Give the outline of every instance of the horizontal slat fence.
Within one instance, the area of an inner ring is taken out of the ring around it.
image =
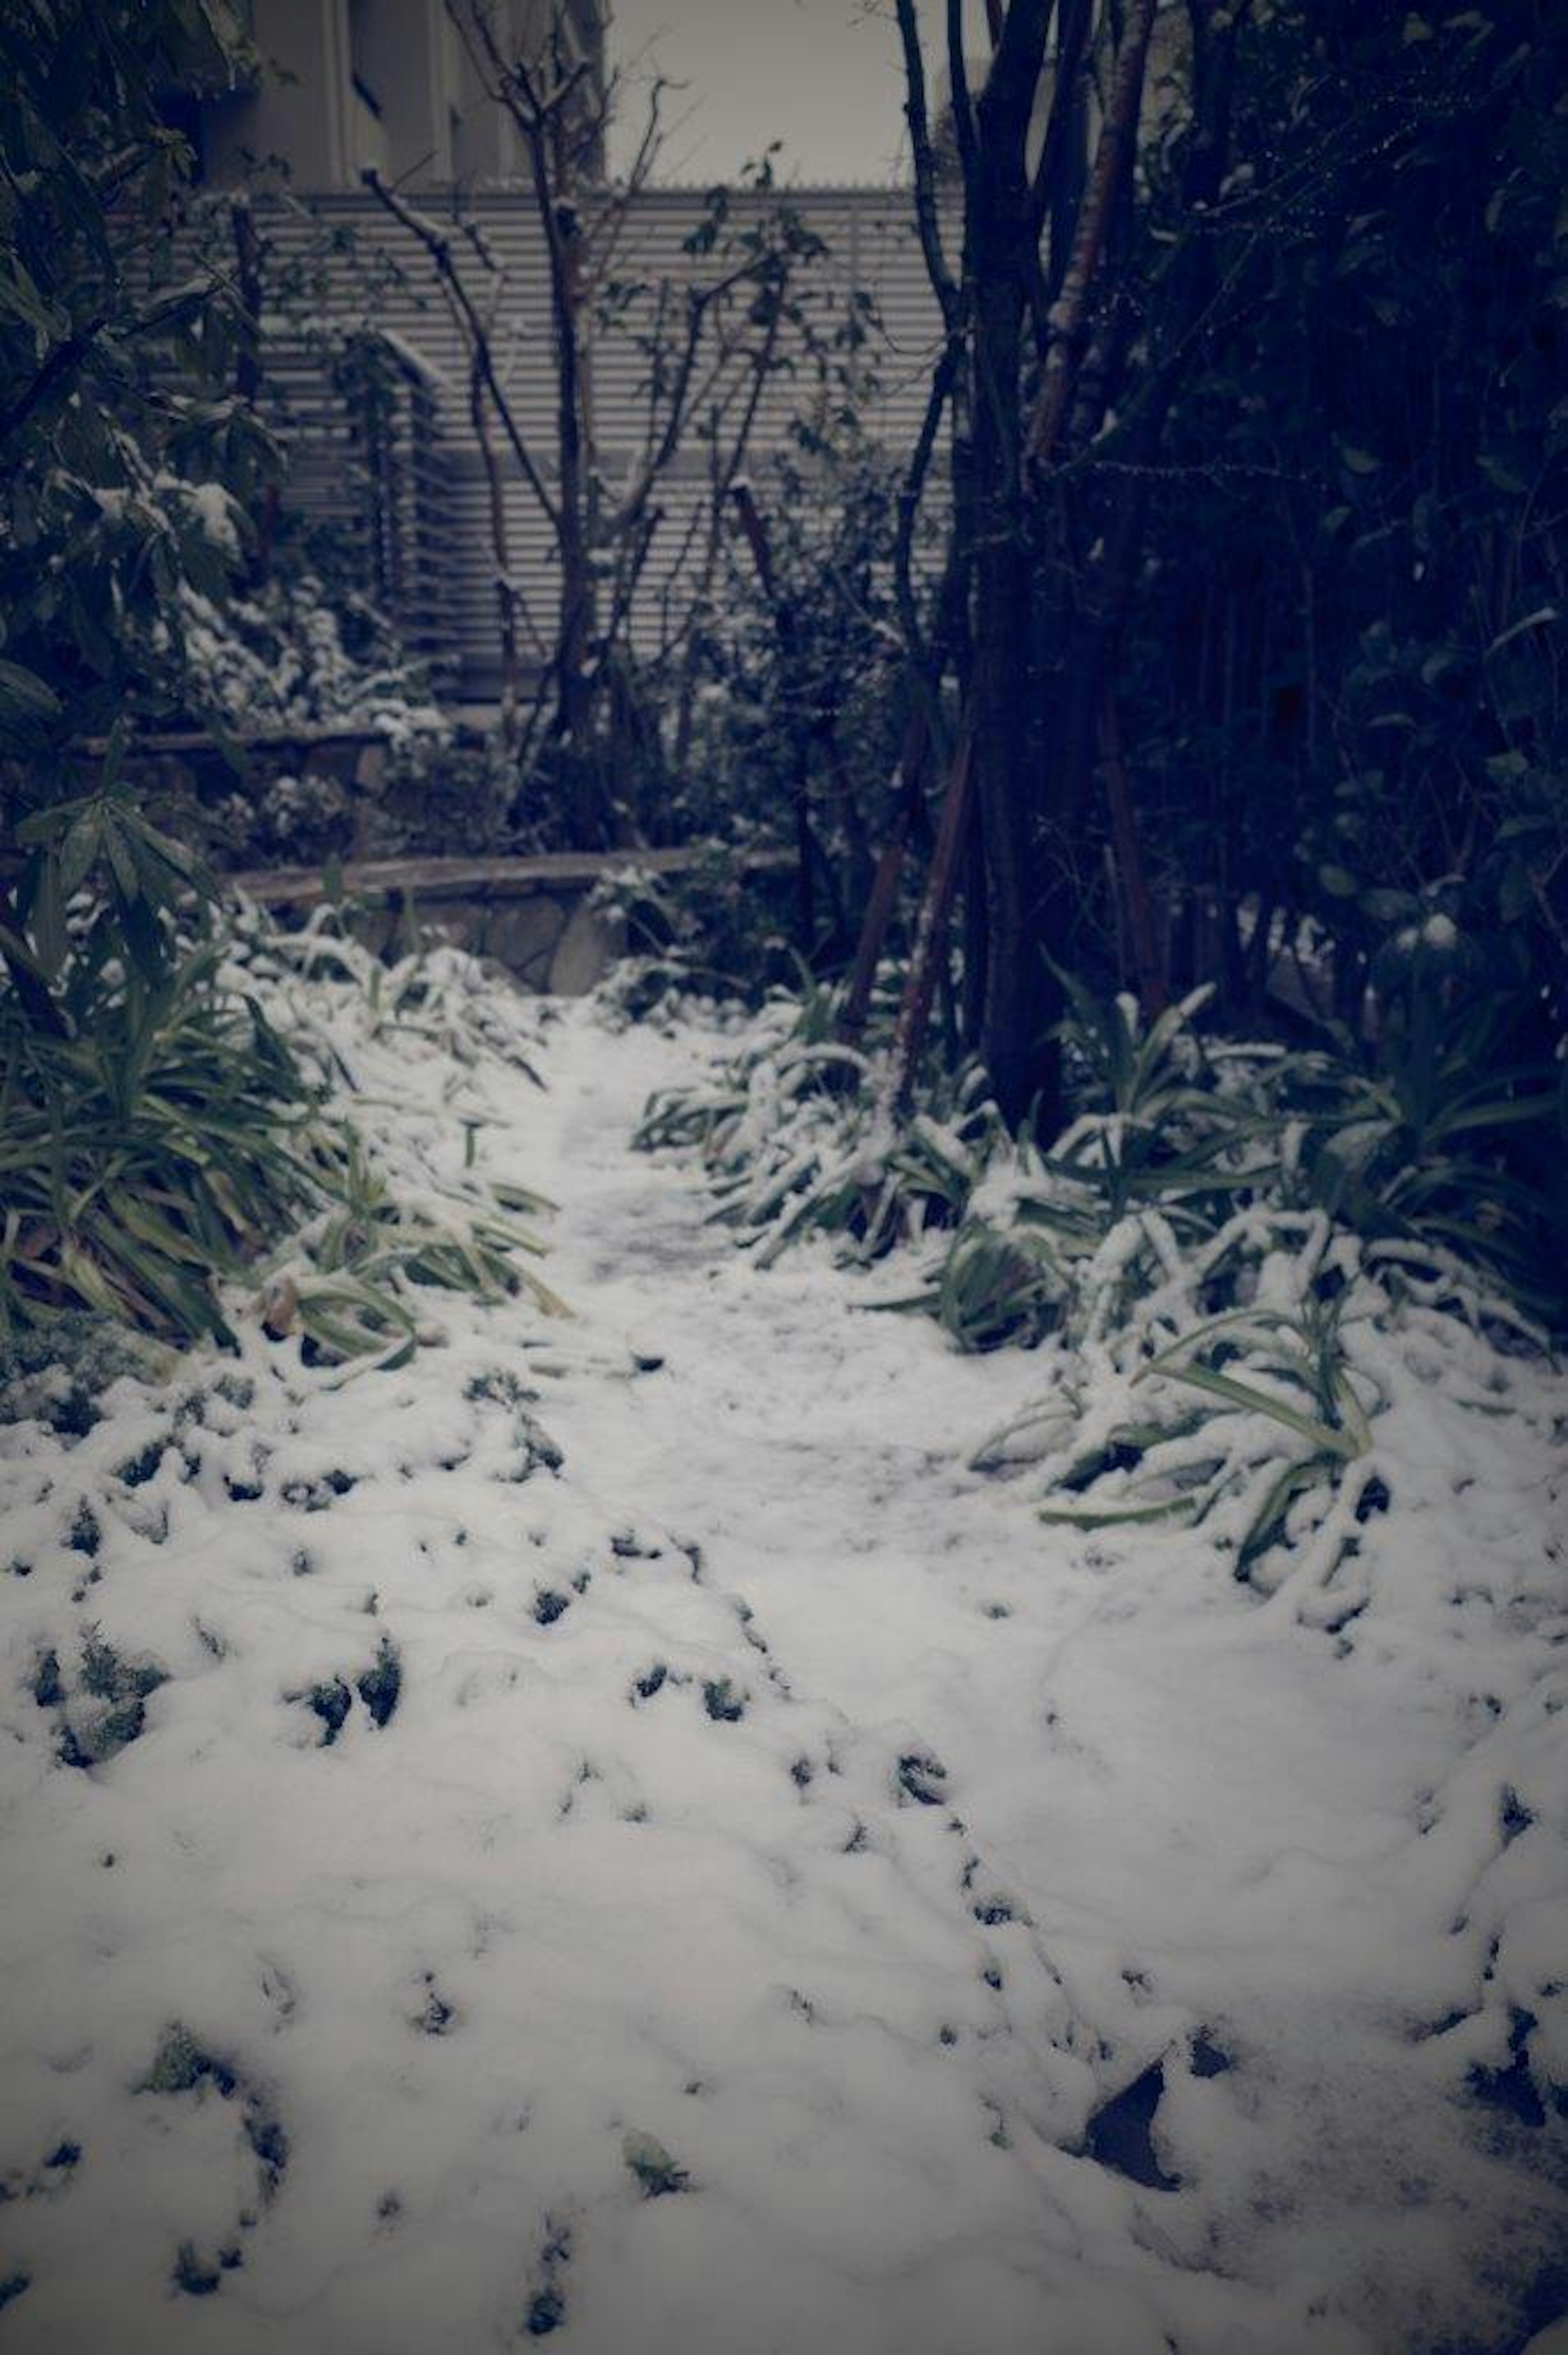
[[[460,699],[484,701],[497,687],[495,574],[484,466],[471,427],[463,345],[422,251],[365,191],[259,213],[269,288],[311,280],[313,313],[347,338],[358,328],[378,341],[386,360],[369,398],[351,367],[328,368],[301,321],[298,299],[267,294],[267,366],[290,458],[290,501],[310,521],[343,535],[368,588],[383,601],[413,648],[434,663]],[[794,287],[822,336],[848,319],[854,298],[868,297],[883,327],[864,349],[876,383],[864,410],[871,429],[894,450],[906,450],[918,428],[939,327],[904,190],[846,188],[789,192],[785,199],[827,250],[800,266]],[[555,389],[545,253],[537,219],[524,193],[493,189],[465,200],[477,241],[447,220],[470,287],[492,320],[494,364],[541,474],[551,479]],[[611,495],[633,477],[647,434],[646,360],[622,329],[594,335],[591,389],[601,470]],[[660,488],[662,517],[632,623],[635,642],[656,645],[681,565],[698,559],[709,458],[694,442]],[[614,277],[653,284],[704,269],[683,247],[704,217],[703,191],[662,187],[640,196],[625,219],[612,266]],[[558,589],[551,528],[499,432],[512,578],[543,644],[552,637]],[[811,389],[813,374],[787,330],[779,346],[786,364],[768,383],[747,467],[760,487],[768,460]],[[745,190],[731,196],[730,224],[744,230],[780,197]],[[427,218],[441,220],[440,197],[419,200]]]

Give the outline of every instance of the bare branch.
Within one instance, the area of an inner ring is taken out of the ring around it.
[[[946,0],[947,40],[951,106],[955,138],[966,188],[972,186],[977,162],[975,125],[963,42],[963,0]]]
[[[1076,89],[1093,15],[1093,0],[1064,0],[1059,24],[1056,72],[1046,128],[1031,189],[1032,230],[1036,240],[1041,235],[1065,151],[1066,132],[1076,102]]]
[[[928,123],[924,61],[915,0],[895,0],[897,24],[902,46],[906,78],[906,117],[910,132],[916,223],[927,274],[949,335],[957,333],[961,306],[960,292],[948,263],[942,244],[937,200],[937,174]]]
[[[381,178],[375,166],[366,166],[361,180],[394,218],[406,229],[429,255],[463,336],[471,364],[477,366],[508,442],[528,485],[554,528],[559,530],[559,513],[523,439],[508,400],[494,370],[487,329],[456,265],[450,240]]]

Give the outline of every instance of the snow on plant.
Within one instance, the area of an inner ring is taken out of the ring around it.
[[[600,984],[597,1004],[611,1020],[676,1022],[694,1001],[716,1007],[724,1000],[752,999],[782,971],[800,980],[803,971],[800,958],[780,930],[747,863],[745,842],[715,837],[694,842],[685,871],[674,873],[632,864],[603,875],[592,892],[591,906],[623,932],[627,952]]]
[[[1085,1019],[1072,1033],[1085,1108],[1050,1151],[1005,1132],[977,1067],[925,1075],[909,1121],[896,1122],[888,1109],[885,1056],[874,1043],[865,1051],[836,1039],[837,995],[816,989],[800,999],[774,998],[710,1080],[652,1099],[635,1140],[643,1146],[695,1146],[707,1166],[719,1210],[765,1264],[797,1237],[814,1231],[841,1236],[850,1255],[865,1260],[936,1231],[942,1239],[922,1290],[903,1305],[930,1307],[966,1347],[984,1348],[1054,1330],[1073,1300],[1091,1326],[1118,1297],[1163,1267],[1179,1242],[1213,1231],[1236,1199],[1254,1195],[1277,1164],[1245,1097],[1252,1069],[1269,1050],[1219,1059],[1210,1088],[1197,1085],[1205,1064],[1192,1025],[1207,992],[1172,1008],[1143,1036],[1131,1000],[1118,1001],[1097,1028]]]
[[[491,1302],[522,1290],[549,1315],[566,1314],[565,1305],[526,1263],[545,1249],[526,1220],[552,1206],[507,1173],[482,1168],[482,1142],[492,1130],[515,1128],[516,1078],[541,1084],[531,1057],[538,1025],[519,993],[501,988],[475,959],[451,948],[408,956],[387,968],[344,930],[329,907],[296,936],[273,930],[253,911],[242,911],[232,942],[236,970],[315,1079],[334,1117],[310,1136],[321,1208],[261,1269],[264,1316],[271,1331],[298,1330],[317,1352],[339,1359],[382,1351],[394,1361],[440,1330],[420,1308],[421,1291],[464,1292]],[[411,1127],[407,1112],[422,1069],[438,1090]]]
[[[220,602],[186,584],[180,594],[178,625],[191,673],[219,719],[233,730],[354,726],[374,730],[397,747],[450,737],[450,722],[431,701],[426,677],[389,644],[385,627],[362,602],[341,594],[330,602],[319,582],[310,576],[291,581],[273,581],[248,596],[226,595]],[[357,621],[366,649],[355,654],[344,642],[344,604]]]
[[[916,1298],[974,1347],[992,1337],[1050,1337],[1044,1401],[988,1441],[977,1461],[996,1464],[1027,1445],[1038,1455],[1044,1521],[1098,1529],[1174,1520],[1204,1528],[1236,1575],[1264,1595],[1288,1591],[1292,1607],[1317,1625],[1339,1625],[1365,1602],[1362,1529],[1389,1507],[1400,1476],[1382,1454],[1379,1419],[1399,1386],[1400,1350],[1414,1331],[1490,1336],[1480,1348],[1545,1357],[1549,1337],[1478,1270],[1431,1244],[1362,1233],[1302,1199],[1300,1137],[1287,1126],[1273,1154],[1250,1116],[1215,1153],[1183,1105],[1177,1139],[1159,1147],[1144,1134],[1131,1152],[1121,1113],[1083,1116],[1048,1157],[1023,1143],[997,1156],[930,1287]]]
[[[388,970],[334,928],[330,910],[297,940],[274,932],[252,911],[150,986],[130,972],[115,988],[86,965],[68,1007],[80,1016],[62,1039],[35,1031],[14,1015],[0,1028],[6,1112],[0,1170],[11,1212],[0,1239],[0,1323],[25,1327],[83,1309],[181,1345],[203,1334],[231,1344],[260,1286],[262,1320],[326,1359],[403,1354],[438,1330],[427,1309],[429,1292],[464,1290],[493,1300],[522,1289],[552,1312],[561,1305],[527,1263],[544,1248],[527,1221],[548,1206],[509,1173],[480,1167],[485,1135],[514,1127],[517,1077],[534,1079],[521,1001],[455,950],[405,959]],[[425,1074],[435,1091],[417,1124],[395,1119]]]
[[[1508,1347],[1543,1351],[1547,1337],[1491,1281],[1488,1261],[1467,1267],[1435,1232],[1381,1218],[1361,1233],[1313,1178],[1323,1154],[1347,1146],[1344,1099],[1385,1107],[1363,1160],[1385,1152],[1396,1118],[1369,1081],[1330,1096],[1325,1057],[1307,1062],[1266,1043],[1207,1043],[1194,1027],[1211,992],[1199,990],[1147,1024],[1130,996],[1101,1003],[1064,975],[1074,1013],[1064,1033],[1078,1110],[1051,1147],[1005,1131],[973,1072],[927,1082],[907,1124],[889,1119],[877,1056],[836,1042],[832,994],[773,1002],[708,1081],[651,1101],[636,1141],[699,1151],[719,1217],[736,1225],[758,1265],[812,1231],[836,1238],[842,1255],[864,1262],[901,1245],[920,1273],[916,1287],[866,1303],[880,1311],[928,1311],[969,1351],[1021,1342],[1044,1348],[1049,1373],[1042,1406],[1015,1418],[978,1452],[980,1465],[1037,1455],[1043,1520],[1090,1529],[1174,1520],[1204,1528],[1237,1575],[1264,1595],[1287,1588],[1302,1615],[1330,1625],[1359,1607],[1363,1526],[1387,1507],[1394,1478],[1375,1442],[1389,1388],[1387,1353],[1415,1320],[1462,1319]]]
[[[737,1050],[708,1082],[652,1097],[634,1138],[645,1149],[679,1145],[696,1146],[708,1167],[718,1216],[739,1229],[759,1263],[768,1264],[793,1241],[813,1232],[838,1237],[855,1258],[870,1259],[959,1217],[996,1140],[999,1124],[972,1069],[934,1090],[908,1124],[895,1124],[887,1108],[884,1056],[844,1044],[833,1036],[840,999],[834,991],[815,988],[799,1000],[775,996],[765,1006]]]
[[[976,1461],[1000,1463],[1029,1438],[1038,1456],[1043,1522],[1093,1529],[1169,1520],[1205,1527],[1238,1577],[1266,1594],[1286,1580],[1330,1614],[1344,1607],[1340,1593],[1326,1606],[1315,1600],[1360,1547],[1358,1527],[1389,1502],[1389,1487],[1374,1454],[1374,1419],[1386,1402],[1385,1386],[1351,1337],[1390,1309],[1388,1298],[1355,1270],[1359,1254],[1319,1217],[1298,1222],[1251,1220],[1255,1254],[1248,1269],[1249,1305],[1209,1317],[1192,1314],[1199,1287],[1179,1263],[1106,1333],[1058,1346],[1053,1363],[1059,1383],[1043,1404],[1017,1418],[983,1446]]]

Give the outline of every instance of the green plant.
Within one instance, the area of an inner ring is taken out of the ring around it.
[[[1071,1293],[1071,1281],[1055,1238],[1021,1218],[1001,1230],[983,1218],[965,1220],[943,1258],[936,1284],[913,1303],[929,1310],[965,1350],[982,1351],[1011,1343],[1033,1344],[1059,1327]]]
[[[1213,1063],[1196,1030],[1195,1018],[1215,996],[1212,985],[1196,989],[1146,1025],[1136,999],[1124,993],[1100,999],[1073,975],[1057,973],[1071,1012],[1059,1027],[1073,1116],[1045,1156],[1045,1167],[1100,1194],[1107,1221],[1115,1223],[1140,1202],[1158,1201],[1168,1213],[1215,1225],[1230,1198],[1259,1189],[1278,1166],[1267,1125],[1245,1099],[1234,1055]],[[1266,1050],[1256,1049],[1253,1060],[1266,1060]]]
[[[387,1182],[354,1124],[354,1075],[328,1038],[281,1027],[280,974],[334,968],[363,1007],[370,1035],[402,1028],[471,1062],[482,1051],[534,1074],[498,1016],[433,958],[382,969],[351,941],[289,941],[249,920],[238,937],[192,947],[154,982],[106,954],[103,934],[70,939],[58,1034],[33,1026],[15,999],[0,1000],[0,1325],[21,1327],[88,1310],[174,1343],[235,1338],[221,1287],[243,1279],[263,1285],[263,1319],[278,1337],[298,1331],[311,1354],[328,1359],[407,1352],[422,1334],[419,1293],[446,1288],[493,1300],[524,1288],[547,1314],[563,1305],[525,1264],[543,1249],[524,1220],[549,1204],[514,1181]]]
[[[353,1133],[324,1131],[312,1140],[332,1206],[305,1230],[265,1279],[272,1329],[301,1332],[311,1354],[332,1360],[381,1353],[388,1365],[403,1362],[422,1337],[418,1295],[429,1290],[458,1292],[493,1303],[524,1289],[546,1315],[566,1315],[566,1305],[524,1263],[545,1248],[514,1213],[549,1206],[521,1188],[491,1188],[492,1206],[473,1192],[431,1188],[418,1201],[397,1193],[372,1169]]]
[[[1340,1493],[1351,1466],[1363,1465],[1372,1451],[1372,1412],[1356,1388],[1343,1339],[1346,1293],[1308,1289],[1290,1311],[1255,1305],[1205,1321],[1141,1363],[1131,1380],[1198,1393],[1202,1404],[1183,1406],[1165,1396],[1143,1418],[1118,1420],[1092,1446],[1074,1453],[1054,1471],[1053,1485],[1073,1497],[1040,1508],[1047,1523],[1099,1529],[1175,1518],[1200,1524],[1230,1505],[1224,1534],[1238,1578],[1259,1580],[1266,1559],[1318,1526]],[[1370,1470],[1353,1482],[1352,1512],[1372,1494]]]
[[[800,962],[787,939],[768,888],[768,872],[748,868],[746,845],[710,838],[694,845],[689,868],[678,874],[634,865],[608,873],[594,889],[592,905],[624,932],[626,953],[601,987],[602,1002],[628,1018],[642,1020],[681,998],[707,997],[757,1003],[770,986],[801,979]]]
[[[207,877],[132,789],[124,754],[145,724],[212,704],[200,673],[220,637],[235,647],[234,583],[246,558],[252,496],[274,456],[235,375],[255,325],[216,265],[171,282],[175,207],[192,158],[162,116],[164,93],[194,72],[228,72],[238,22],[214,0],[22,0],[0,20],[0,224],[7,256],[0,279],[0,751],[8,828],[0,915],[0,1317],[9,1327],[90,1310],[172,1342],[234,1338],[221,1288],[256,1272],[292,1237],[302,1265],[269,1293],[270,1321],[327,1357],[412,1347],[420,1287],[461,1287],[491,1299],[528,1282],[542,1306],[559,1305],[518,1263],[538,1247],[514,1213],[532,1198],[471,1184],[399,1196],[378,1177],[342,1098],[354,1075],[331,1050],[312,1067],[297,1032],[269,1018],[238,941],[213,924]],[[404,682],[350,677],[335,616],[307,593],[244,609],[271,693],[288,708]],[[471,1057],[496,1045],[495,1030],[432,966],[397,972],[378,1018],[439,1034]]]
[[[1307,1121],[1303,1169],[1310,1194],[1330,1216],[1370,1240],[1404,1242],[1468,1263],[1499,1282],[1534,1313],[1552,1322],[1568,1309],[1563,1276],[1568,1229],[1560,1178],[1565,1067],[1514,1050],[1519,1017],[1511,992],[1463,957],[1465,943],[1447,918],[1436,917],[1393,942],[1372,968],[1384,986],[1377,1034],[1367,1050],[1316,1051],[1289,1058],[1278,1072],[1285,1107]]]
[[[117,983],[104,963],[80,956],[58,1001],[69,1024],[59,1034],[30,1023],[16,998],[0,998],[0,1315],[10,1324],[68,1308],[90,1309],[169,1339],[232,1338],[215,1284],[236,1274],[314,1199],[315,1180],[300,1147],[300,1134],[315,1105],[295,1060],[258,1006],[216,987],[218,950],[210,944],[193,951],[161,978],[149,982],[132,964]]]
[[[1210,984],[1198,987],[1147,1022],[1137,998],[1123,991],[1107,998],[1096,995],[1078,976],[1055,967],[1070,1012],[1057,1027],[1067,1051],[1068,1071],[1078,1110],[1144,1122],[1157,1127],[1181,1114],[1208,1107],[1200,1087],[1207,1062],[1193,1018],[1213,1001],[1214,991]]]
[[[1278,1142],[1251,1099],[1257,1070],[1271,1060],[1265,1047],[1208,1052],[1195,1030],[1195,1018],[1213,993],[1198,990],[1146,1027],[1135,1000],[1124,996],[1102,1002],[1075,975],[1057,975],[1072,1011],[1059,1028],[1071,1096],[1069,1125],[1046,1151],[1027,1134],[1009,1140],[992,1117],[982,1156],[948,1241],[917,1295],[888,1305],[927,1308],[967,1350],[1035,1342],[1062,1328],[1090,1333],[1114,1322],[1129,1298],[1163,1282],[1176,1255],[1224,1231],[1238,1209],[1266,1192],[1279,1171]]]
[[[650,1099],[631,1139],[635,1149],[696,1146],[715,1171],[744,1167],[753,1143],[767,1134],[766,1124],[747,1119],[763,1103],[777,1105],[781,1084],[792,1102],[817,1092],[810,1084],[822,1060],[859,1078],[867,1068],[865,1057],[834,1045],[833,1034],[839,1000],[836,992],[806,981],[797,996],[773,996],[764,1005],[737,1050],[721,1060],[714,1074],[690,1087],[656,1092]]]
[[[223,277],[212,270],[177,280],[173,210],[191,162],[186,144],[163,122],[163,94],[194,68],[223,73],[238,49],[238,19],[212,0],[18,0],[0,19],[0,240],[7,258],[0,292],[0,459],[7,488],[0,508],[0,758],[16,764],[11,788],[25,808],[56,803],[83,742],[177,708],[187,666],[183,631],[187,598],[222,600],[241,553],[247,500],[275,455],[252,412],[228,390],[234,355],[248,330]]]
[[[172,281],[171,211],[190,155],[162,118],[162,95],[196,59],[221,67],[237,26],[206,0],[23,0],[0,21],[0,230],[7,259],[0,292],[0,753],[7,825],[6,888],[0,889],[0,1031],[5,1115],[0,1145],[0,1306],[8,1317],[84,1305],[168,1336],[223,1330],[212,1285],[299,1207],[306,1193],[288,1138],[307,1101],[290,1058],[257,1010],[217,992],[217,956],[188,943],[206,882],[186,850],[156,825],[123,781],[122,756],[132,730],[178,708],[188,668],[182,623],[193,600],[222,598],[242,551],[244,496],[271,462],[268,440],[225,384],[241,324],[216,276]]]
[[[633,1139],[639,1146],[695,1146],[707,1166],[717,1217],[742,1231],[760,1264],[769,1264],[792,1242],[813,1234],[835,1238],[857,1258],[870,1260],[933,1228],[947,1228],[959,1220],[995,1142],[997,1121],[972,1068],[948,1079],[933,1073],[918,1111],[900,1124],[889,1113],[882,1055],[842,1043],[836,1035],[842,993],[811,984],[798,999],[770,1001],[740,1051],[721,1065],[713,1081],[652,1099]],[[877,1032],[885,1028],[886,1005],[878,1008]]]

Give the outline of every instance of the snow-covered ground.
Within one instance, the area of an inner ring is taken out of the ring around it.
[[[847,1279],[810,1250],[759,1273],[709,1223],[699,1174],[627,1149],[641,1103],[715,1050],[710,1032],[608,1031],[586,1007],[529,1011],[546,1094],[503,1063],[458,1064],[436,1039],[369,1023],[328,992],[315,1007],[364,1083],[387,1155],[461,1156],[467,1114],[481,1166],[556,1197],[547,1274],[577,1316],[438,1298],[446,1340],[397,1372],[311,1373],[286,1343],[189,1362],[164,1392],[126,1384],[86,1438],[1,1431],[0,2345],[20,2349],[477,2355],[545,2335],[590,2355],[1486,2355],[1568,2349],[1563,2080],[1568,2079],[1568,1614],[1560,1538],[1568,1386],[1523,1360],[1413,1364],[1379,1432],[1400,1472],[1395,1509],[1367,1529],[1371,1602],[1338,1635],[1311,1630],[1239,1588],[1201,1532],[1044,1528],[1030,1482],[967,1469],[975,1444],[1039,1394],[1039,1359],[958,1357],[933,1324],[864,1312],[887,1277]]]

